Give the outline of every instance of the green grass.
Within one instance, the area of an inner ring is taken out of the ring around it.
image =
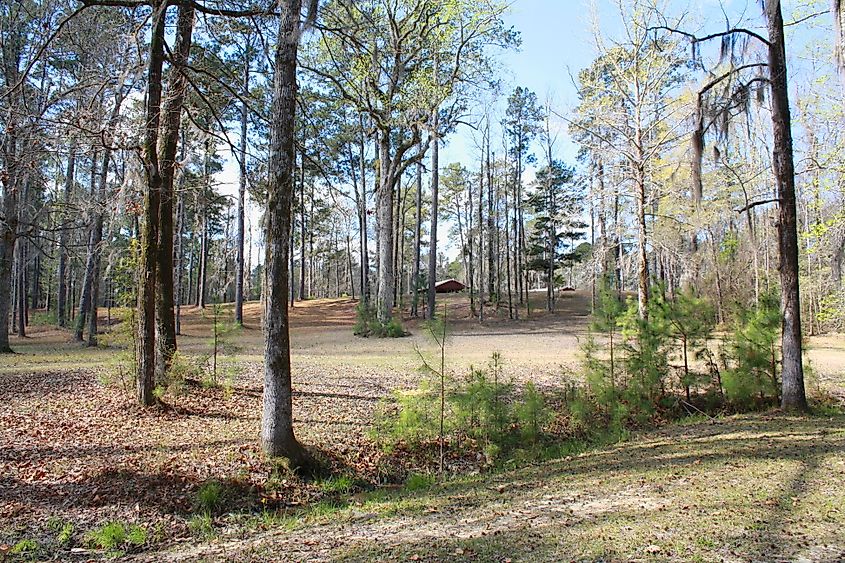
[[[194,512],[201,514],[205,514],[209,515],[215,513],[221,506],[224,499],[224,489],[221,483],[214,481],[209,481],[201,485],[195,495],[194,502]]]
[[[108,521],[99,527],[87,532],[84,537],[85,543],[91,547],[103,550],[110,554],[121,555],[125,549],[141,547],[146,544],[148,539],[146,529],[136,524],[126,524],[120,521]]]
[[[328,494],[342,495],[349,494],[355,487],[355,481],[353,477],[343,474],[344,475],[332,476],[317,483],[317,486],[323,493]]]

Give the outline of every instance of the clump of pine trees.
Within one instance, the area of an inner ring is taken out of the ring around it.
[[[619,294],[606,287],[601,289],[588,340],[582,348],[585,383],[569,406],[576,424],[585,432],[606,431],[616,432],[688,414],[703,414],[720,411],[742,411],[776,406],[780,400],[780,313],[776,294],[764,294],[757,304],[747,306],[737,305],[733,321],[724,335],[716,335],[716,314],[710,301],[687,288],[668,295],[663,286],[651,288],[651,298],[645,316],[638,311],[637,303],[631,300],[625,302]]]

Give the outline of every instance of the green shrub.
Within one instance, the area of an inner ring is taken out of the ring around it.
[[[409,492],[426,490],[432,487],[436,481],[436,476],[429,474],[412,473],[407,478],[404,485],[404,489]]]
[[[213,538],[216,534],[214,527],[214,523],[211,514],[208,513],[194,514],[188,521],[187,523],[189,531],[195,536],[202,539],[208,539]]]
[[[19,555],[26,554],[32,554],[38,551],[39,547],[37,540],[31,539],[23,539],[14,544],[10,550],[11,554]]]
[[[367,337],[371,336],[381,338],[398,338],[410,335],[404,329],[399,318],[393,317],[385,323],[378,320],[375,309],[362,300],[356,307],[356,321],[353,329],[353,333],[358,336]]]
[[[56,542],[61,546],[66,546],[71,543],[74,531],[74,527],[73,523],[60,520],[61,519],[50,519],[47,526],[52,531],[56,533]]]
[[[402,442],[412,446],[417,446],[423,443],[437,438],[439,430],[439,403],[436,387],[430,379],[424,379],[416,389],[405,391],[394,391],[395,407],[384,402],[377,411],[374,429],[376,440],[391,444]]]
[[[214,481],[209,481],[202,484],[195,494],[194,503],[194,511],[203,514],[213,514],[222,506],[224,498],[224,489],[221,483]]]
[[[777,370],[780,359],[779,342],[780,338],[781,316],[778,297],[772,292],[762,295],[760,301],[756,306],[739,309],[734,328],[723,354],[730,367],[722,374],[721,379],[726,399],[736,407],[743,409],[748,409],[768,401],[778,402],[780,385]]]
[[[515,407],[515,413],[522,439],[532,444],[536,444],[541,434],[542,429],[548,422],[551,417],[549,412],[546,406],[545,399],[532,382],[529,382],[525,384],[521,400]]]
[[[453,407],[456,427],[461,429],[466,436],[483,441],[485,444],[499,442],[508,431],[513,419],[510,407],[504,400],[513,394],[513,386],[502,384],[497,381],[490,381],[483,370],[471,368],[469,376],[450,393],[449,400]]]
[[[445,441],[452,448],[468,448],[484,455],[488,463],[492,464],[504,453],[529,443],[534,445],[541,439],[544,428],[552,418],[545,399],[533,384],[529,383],[518,393],[512,384],[499,383],[498,355],[490,366],[495,379],[490,380],[486,371],[473,368],[465,379],[445,379],[443,428]],[[439,377],[437,381],[425,378],[415,390],[397,392],[394,405],[383,404],[377,413],[373,436],[386,449],[390,450],[401,444],[418,449],[426,444],[431,445],[439,441],[441,402]]]
[[[145,529],[140,526],[133,524],[127,525],[119,521],[108,521],[100,527],[90,531],[85,534],[85,543],[92,547],[105,550],[109,552],[118,552],[130,547],[139,547],[143,545],[147,542],[147,533]]]
[[[32,326],[53,326],[57,324],[56,310],[50,310],[48,311],[32,311],[29,315],[28,325]]]

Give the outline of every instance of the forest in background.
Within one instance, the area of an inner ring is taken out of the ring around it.
[[[284,0],[266,3],[178,0],[15,0],[0,7],[0,166],[0,342],[1,362],[47,324],[87,348],[113,346],[112,323],[122,329],[134,403],[167,411],[173,381],[184,384],[196,375],[181,347],[184,318],[202,309],[213,339],[213,367],[199,369],[218,388],[217,355],[246,323],[245,304],[260,302],[263,343],[260,449],[305,474],[333,464],[302,445],[295,434],[296,403],[291,360],[290,315],[317,298],[355,299],[355,334],[372,339],[407,336],[406,325],[433,338],[440,359],[416,349],[427,377],[369,419],[379,446],[398,449],[437,475],[472,453],[493,466],[506,456],[549,457],[570,439],[598,443],[683,416],[760,410],[778,405],[785,411],[809,412],[815,367],[804,360],[807,337],[841,333],[845,322],[845,177],[842,136],[845,16],[839,0],[751,3],[720,8],[725,21],[712,22],[671,2],[619,0],[609,3],[619,32],[594,25],[594,62],[572,76],[579,98],[570,109],[508,80],[499,59],[521,45],[520,31],[507,25],[508,3],[497,0]],[[545,390],[529,380],[513,385],[500,380],[499,355],[464,379],[452,378],[446,358],[450,302],[437,294],[435,284],[450,277],[462,281],[467,305],[453,321],[512,325],[570,314],[572,289],[585,297],[592,317],[580,351],[579,381]],[[459,134],[470,148],[458,162],[441,161],[441,151]],[[236,195],[225,194],[220,178],[230,160],[238,167]],[[825,391],[812,399],[823,413],[837,400]],[[578,149],[570,162],[562,159],[570,142]]]

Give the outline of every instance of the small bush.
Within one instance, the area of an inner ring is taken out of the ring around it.
[[[726,399],[736,407],[744,409],[779,401],[779,390],[778,365],[780,361],[780,352],[779,345],[781,317],[778,298],[775,294],[769,293],[762,296],[758,305],[738,310],[738,318],[731,336],[723,352],[726,362],[732,365],[720,375]]]
[[[10,549],[10,553],[15,555],[30,554],[37,552],[39,548],[39,544],[37,540],[31,539],[24,539],[19,541]]]
[[[29,315],[29,319],[28,324],[31,326],[53,326],[57,324],[57,320],[56,311],[52,310],[48,311],[32,311]]]
[[[109,552],[118,552],[130,547],[139,547],[143,545],[147,542],[147,533],[145,529],[140,526],[133,524],[127,525],[119,521],[108,521],[99,528],[89,531],[85,536],[85,543],[92,547],[105,550]]]
[[[74,531],[74,527],[73,523],[60,520],[61,519],[50,519],[47,525],[48,529],[56,533],[56,542],[61,546],[66,546],[71,544]]]
[[[542,439],[544,430],[552,417],[545,398],[533,384],[529,383],[519,392],[510,384],[499,383],[498,362],[491,367],[495,378],[490,381],[487,371],[472,368],[469,375],[462,380],[445,379],[443,430],[446,444],[454,450],[463,448],[484,456],[488,464],[493,464],[505,452],[510,452],[529,443],[533,445]],[[439,383],[426,378],[415,390],[397,392],[395,405],[383,404],[377,415],[373,438],[388,451],[400,445],[423,450],[439,441],[440,423],[440,402]]]
[[[545,399],[532,382],[529,382],[525,385],[521,401],[515,406],[515,413],[521,436],[523,440],[532,444],[536,444],[541,434],[542,429],[548,422],[551,417],[550,413],[546,407]]]
[[[385,323],[379,322],[374,308],[362,301],[356,307],[356,321],[353,329],[353,333],[358,336],[366,337],[391,338],[398,338],[410,335],[404,329],[400,321],[397,317],[393,317]]]
[[[404,485],[404,489],[409,492],[426,490],[432,487],[436,481],[435,475],[426,474],[412,473],[407,478]]]
[[[216,534],[212,517],[210,513],[194,514],[188,521],[187,523],[189,531],[195,536],[202,539],[208,539],[213,538]]]
[[[196,494],[194,500],[194,511],[203,514],[213,514],[221,507],[224,499],[224,489],[221,483],[214,481],[209,481],[200,486]]]

